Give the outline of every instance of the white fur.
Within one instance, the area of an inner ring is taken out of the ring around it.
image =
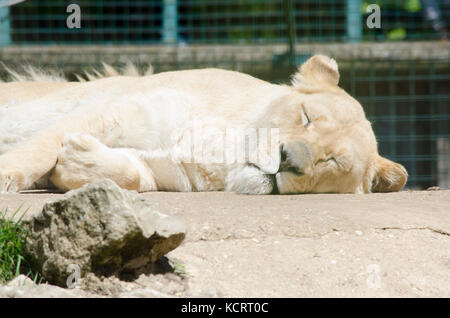
[[[275,180],[280,193],[319,192],[370,192],[371,178],[386,179],[380,172],[396,183],[387,189],[400,189],[406,181],[403,170],[396,168],[387,160],[380,161],[373,132],[364,115],[361,105],[337,86],[339,76],[335,62],[317,56],[304,64],[298,77],[305,85],[298,87],[274,85],[241,73],[212,69],[170,72],[140,77],[113,76],[81,83],[43,84],[12,86],[29,95],[6,98],[0,106],[0,191],[16,191],[28,188],[49,178],[59,189],[68,190],[102,178],[110,178],[122,187],[139,191],[230,191],[253,194],[267,194],[273,192]],[[215,154],[228,154],[237,145],[225,143],[230,129],[279,129],[279,140],[259,148],[250,142],[246,150],[244,161],[216,162]],[[293,145],[292,159],[299,165],[303,165],[304,176],[287,172],[277,172],[280,165],[280,144]],[[118,75],[105,66],[105,72]],[[335,161],[326,161],[331,156],[337,156]]]

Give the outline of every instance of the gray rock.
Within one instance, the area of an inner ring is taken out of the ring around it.
[[[91,272],[99,276],[108,276],[131,271],[157,260],[167,253],[179,246],[185,237],[186,227],[175,218],[153,211],[149,206],[148,202],[135,192],[121,189],[112,180],[102,180],[68,192],[62,198],[44,205],[42,212],[24,224],[30,231],[26,247],[26,255],[34,270],[42,275],[48,282],[64,287]]]

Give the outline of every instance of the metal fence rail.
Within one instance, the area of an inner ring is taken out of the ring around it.
[[[289,27],[295,29],[293,33],[299,42],[340,41],[399,40],[437,39],[442,38],[449,28],[450,14],[450,0],[379,0],[375,1],[355,0],[206,0],[80,0],[76,1],[54,0],[29,0],[11,7],[8,15],[3,17],[4,23],[8,23],[10,43],[132,43],[235,43],[286,42]],[[382,14],[382,29],[371,29],[364,23],[372,11],[367,12],[368,3],[379,3]],[[68,29],[65,21],[70,13],[65,12],[67,7],[72,1],[81,7],[81,29]],[[292,16],[292,26],[288,25],[287,14]]]

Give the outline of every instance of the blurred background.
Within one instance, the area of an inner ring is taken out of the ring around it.
[[[338,62],[341,74],[341,86],[359,100],[373,126],[378,139],[381,154],[404,165],[410,174],[407,187],[411,189],[425,189],[432,186],[450,189],[450,46],[449,42],[450,0],[328,0],[112,0],[26,0],[0,0],[0,61],[11,67],[19,67],[26,63],[36,66],[62,70],[70,80],[75,80],[74,74],[91,67],[99,67],[102,61],[119,67],[129,59],[141,68],[151,62],[155,72],[205,67],[217,67],[245,72],[273,83],[288,83],[295,68],[313,54],[320,53],[334,57]],[[66,22],[72,11],[66,12],[67,7],[74,2],[81,8],[81,28],[68,28]],[[367,10],[370,4],[377,4],[381,10],[381,28],[370,28],[367,21],[374,21],[373,11]]]

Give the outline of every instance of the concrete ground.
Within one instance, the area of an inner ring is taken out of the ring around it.
[[[181,264],[185,273],[188,295],[230,297],[450,297],[450,190],[442,191],[405,191],[398,193],[357,195],[353,194],[329,194],[262,196],[239,195],[230,193],[143,193],[157,211],[179,217],[188,227],[188,236],[179,248],[169,253],[168,257]],[[22,204],[24,208],[29,208],[28,217],[39,211],[45,202],[57,198],[60,194],[40,193],[29,193],[0,195],[0,209],[8,207],[9,213]]]

